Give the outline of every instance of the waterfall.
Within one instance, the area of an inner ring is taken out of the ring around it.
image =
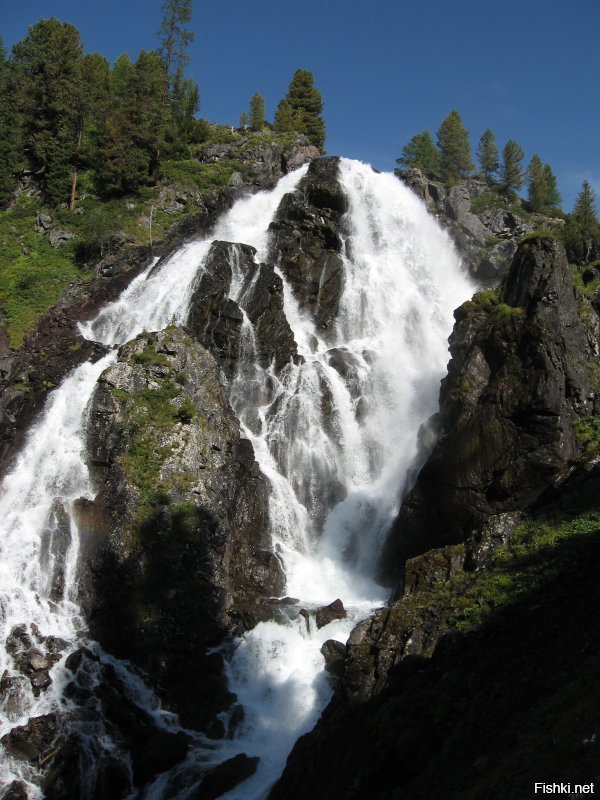
[[[257,774],[225,796],[231,800],[260,800],[280,773],[293,742],[313,725],[333,692],[319,648],[329,639],[345,642],[354,624],[385,601],[385,592],[374,580],[374,567],[383,538],[398,509],[417,450],[417,430],[436,409],[440,380],[445,373],[453,309],[473,293],[452,245],[418,199],[392,175],[377,174],[361,163],[341,160],[340,179],[350,205],[343,221],[344,288],[334,329],[324,335],[298,303],[282,271],[286,312],[301,356],[278,373],[258,363],[255,332],[244,308],[247,289],[238,263],[231,264],[233,276],[230,294],[244,313],[240,356],[229,386],[231,404],[271,486],[269,524],[274,548],[285,563],[288,595],[300,601],[289,609],[288,619],[261,623],[238,641],[227,667],[229,684],[245,709],[245,719],[233,741],[213,745],[213,754],[201,758],[216,763],[241,751],[261,759]],[[34,622],[44,634],[64,639],[73,650],[85,639],[85,624],[75,604],[78,539],[70,508],[78,497],[94,497],[85,462],[84,432],[87,406],[98,377],[115,356],[113,352],[99,362],[80,366],[51,394],[42,417],[32,429],[14,470],[2,483],[0,498],[0,634],[4,643],[16,624]],[[120,296],[80,329],[85,336],[110,346],[120,345],[141,333],[186,321],[191,294],[213,239],[249,244],[257,249],[256,262],[269,258],[268,227],[285,193],[294,191],[306,171],[305,167],[283,178],[274,190],[239,200],[217,225],[211,237],[188,243],[168,258],[146,269]],[[53,669],[54,684],[37,698],[22,696],[0,723],[0,735],[32,717],[65,707],[61,692],[67,680],[61,662]],[[340,597],[349,615],[318,629],[312,612]],[[164,775],[140,796],[148,800],[175,798]],[[0,769],[0,781],[19,775],[29,782],[36,776],[5,758]],[[59,535],[65,540],[60,568],[61,596],[51,589],[58,570],[51,541]],[[0,646],[0,667],[12,674],[11,659]],[[193,749],[182,769],[189,768],[197,754]],[[30,784],[32,798],[41,794]],[[175,796],[185,800],[187,788]]]

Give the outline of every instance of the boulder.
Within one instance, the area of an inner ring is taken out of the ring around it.
[[[329,639],[325,642],[320,649],[325,661],[325,670],[332,675],[339,678],[343,673],[344,669],[344,662],[346,654],[346,645],[338,641]]]
[[[343,605],[342,601],[338,598],[329,605],[318,608],[315,613],[315,619],[318,630],[331,622],[338,619],[344,619],[347,617],[347,613]]]
[[[190,800],[215,800],[253,775],[256,771],[260,759],[256,757],[249,757],[243,752],[227,760],[208,771],[200,784],[189,796]]]

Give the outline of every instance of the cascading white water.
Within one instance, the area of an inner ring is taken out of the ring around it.
[[[255,335],[248,317],[244,319],[238,372],[229,385],[231,401],[271,487],[270,524],[274,545],[286,563],[288,594],[301,600],[288,623],[262,622],[239,642],[228,668],[231,685],[247,714],[235,741],[215,747],[213,762],[242,751],[262,757],[258,774],[226,795],[232,800],[262,798],[280,772],[293,741],[312,726],[331,693],[319,648],[327,638],[345,641],[355,622],[384,601],[384,592],[373,580],[374,566],[384,532],[396,511],[416,449],[417,430],[436,407],[440,377],[444,375],[453,309],[472,293],[449,240],[411,192],[392,176],[377,174],[363,164],[342,160],[340,177],[351,206],[345,218],[345,285],[335,330],[325,339],[308,316],[301,312],[284,275],[285,310],[303,359],[276,374],[273,367],[265,369],[257,362]],[[96,379],[112,355],[102,361],[80,367],[53,395],[44,416],[32,432],[15,471],[3,482],[0,519],[14,514],[13,537],[3,537],[1,584],[4,638],[15,623],[35,621],[43,631],[77,643],[82,623],[73,604],[77,538],[74,522],[70,522],[72,544],[65,574],[65,600],[56,604],[48,601],[48,565],[42,563],[49,519],[58,498],[67,512],[74,498],[92,495],[83,456],[83,419]],[[122,344],[144,330],[157,330],[186,319],[191,292],[213,238],[249,244],[257,248],[257,261],[268,255],[268,226],[284,194],[295,189],[306,168],[283,178],[275,189],[238,202],[219,222],[212,237],[185,245],[167,260],[141,274],[119,298],[81,329],[85,336],[109,345]],[[297,615],[298,607],[313,609],[340,597],[350,615],[317,631],[314,620]],[[7,726],[60,705],[59,679],[53,687]],[[150,800],[171,798],[164,775],[143,795]],[[245,307],[239,264],[234,264],[231,297]],[[64,409],[66,431],[52,448],[49,443],[58,430],[54,408]],[[9,763],[2,777],[7,777],[15,766]]]

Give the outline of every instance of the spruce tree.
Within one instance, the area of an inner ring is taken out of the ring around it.
[[[544,164],[544,174],[547,190],[547,195],[546,202],[548,210],[556,209],[560,209],[562,199],[558,187],[557,180],[549,164]]]
[[[524,153],[521,147],[513,140],[508,140],[502,152],[503,160],[501,178],[501,186],[506,193],[511,194],[521,188],[523,184],[523,172],[522,165],[524,157]]]
[[[429,177],[435,179],[440,178],[440,156],[429,131],[427,129],[420,133],[415,135],[403,148],[401,157],[395,161],[401,168],[395,171],[398,175],[402,170],[415,168],[420,170]]]
[[[260,93],[255,92],[252,97],[250,103],[250,127],[255,131],[259,131],[263,128],[265,121],[265,105],[264,98]]]
[[[15,111],[14,89],[10,63],[7,59],[2,39],[0,36],[0,208],[6,205],[10,199],[15,188],[15,173],[18,167],[21,146],[20,135],[20,120]]]
[[[276,130],[293,130],[306,134],[311,143],[322,149],[325,141],[325,125],[322,116],[323,103],[321,94],[313,85],[313,74],[307,70],[297,70],[294,74],[286,96],[279,105],[276,116],[275,123]]]
[[[568,217],[565,229],[565,244],[569,260],[579,263],[588,262],[600,255],[600,228],[597,214],[595,193],[587,180],[583,182],[582,189],[578,195],[572,214]]]
[[[533,211],[540,212],[546,209],[548,202],[548,187],[543,163],[537,154],[534,154],[526,172],[526,176],[528,191],[528,200]]]
[[[481,137],[478,145],[477,154],[482,174],[489,183],[493,182],[497,176],[500,165],[498,148],[495,137],[492,131],[488,128],[484,132]]]
[[[24,146],[32,171],[36,174],[47,197],[53,203],[67,202],[69,198],[80,127],[80,108],[84,95],[81,76],[82,47],[77,29],[52,17],[48,20],[41,20],[29,28],[27,36],[13,47],[13,59],[19,108],[24,124]]]
[[[473,169],[468,132],[464,127],[460,115],[454,109],[442,122],[437,134],[438,144],[440,155],[440,168],[443,181],[451,184],[456,182],[459,178],[467,176]]]

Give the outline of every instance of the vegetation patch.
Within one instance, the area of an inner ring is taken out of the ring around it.
[[[575,434],[577,439],[584,448],[584,452],[587,457],[595,457],[600,451],[600,417],[596,416],[590,416],[577,420],[574,426]]]

